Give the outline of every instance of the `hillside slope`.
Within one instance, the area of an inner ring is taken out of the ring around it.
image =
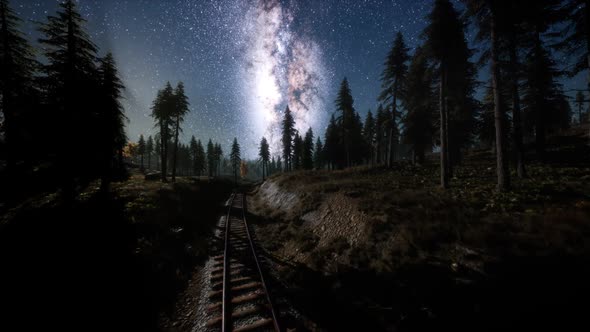
[[[369,317],[379,322],[377,329],[397,328],[414,330],[426,322],[434,324],[447,323],[456,328],[469,323],[489,320],[490,327],[503,323],[546,326],[545,313],[551,313],[551,322],[575,312],[574,308],[557,306],[583,294],[590,294],[581,276],[590,276],[586,262],[590,262],[590,170],[586,165],[554,164],[548,166],[537,164],[529,166],[529,179],[515,181],[513,192],[501,194],[494,191],[494,170],[488,153],[482,152],[468,157],[464,165],[456,170],[452,189],[445,193],[437,187],[438,169],[436,163],[420,167],[400,164],[393,170],[378,168],[360,168],[333,172],[323,171],[295,172],[272,177],[254,191],[250,211],[259,218],[255,228],[263,246],[275,259],[279,276],[286,284],[304,294],[311,288],[316,295],[321,285],[340,302],[356,308],[348,321],[335,313],[342,326],[329,319],[330,311],[318,315],[319,325],[331,329],[361,324]],[[320,308],[303,300],[299,303],[302,311],[312,316]],[[458,325],[457,317],[467,314],[471,317]],[[514,306],[504,303],[508,297],[514,301]],[[546,291],[536,293],[542,284]]]

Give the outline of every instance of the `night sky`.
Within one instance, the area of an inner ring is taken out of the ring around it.
[[[402,31],[410,48],[417,45],[433,0],[388,1],[368,0],[303,0],[299,1],[257,0],[79,0],[80,11],[88,21],[87,27],[102,55],[113,51],[127,89],[124,104],[130,121],[127,128],[130,139],[137,140],[139,134],[150,135],[155,133],[150,107],[157,91],[169,80],[174,86],[179,80],[184,82],[191,104],[191,114],[185,118],[183,138],[186,143],[192,134],[205,141],[210,138],[221,143],[226,153],[234,136],[238,137],[247,157],[254,158],[260,138],[264,135],[275,145],[279,142],[276,126],[287,103],[294,112],[299,129],[302,133],[310,126],[322,136],[329,116],[333,112],[336,89],[345,75],[349,79],[357,110],[364,116],[369,109],[375,110],[380,89],[379,79],[385,57],[398,30]],[[46,15],[56,13],[58,0],[11,0],[12,6],[26,22],[24,29],[35,46],[38,35],[34,21],[46,22]],[[565,82],[565,89],[584,88],[586,73]],[[479,78],[487,78],[484,72]]]

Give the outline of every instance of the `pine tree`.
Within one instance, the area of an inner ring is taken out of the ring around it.
[[[97,150],[96,133],[88,128],[96,128],[93,124],[96,120],[98,112],[96,104],[91,102],[96,99],[96,92],[100,87],[99,77],[95,62],[97,58],[97,48],[92,42],[84,27],[85,21],[78,12],[74,0],[67,0],[59,4],[60,8],[56,16],[49,16],[46,23],[40,27],[40,31],[44,36],[39,40],[45,51],[44,55],[47,60],[43,68],[45,74],[44,81],[48,105],[54,117],[53,130],[57,133],[55,145],[58,149],[58,162],[62,184],[62,193],[67,200],[71,200],[75,194],[74,179],[79,176],[87,176],[91,165],[95,164],[93,151]],[[86,164],[85,168],[75,164]]]
[[[302,158],[302,164],[304,169],[309,170],[313,169],[314,163],[314,144],[313,140],[314,136],[311,128],[309,128],[304,137],[303,142],[302,151],[303,149]]]
[[[389,122],[389,126],[388,154],[387,165],[391,166],[395,158],[395,147],[397,134],[399,130],[398,125],[399,112],[398,111],[398,99],[402,99],[404,89],[405,79],[408,70],[407,63],[410,58],[408,54],[409,49],[406,46],[402,33],[398,32],[392,47],[387,57],[385,64],[385,68],[381,76],[382,84],[382,91],[379,100],[384,104],[385,108],[391,110],[391,118]]]
[[[558,114],[551,114],[553,109],[560,110],[558,106],[561,92],[561,85],[557,82],[557,78],[563,75],[562,71],[558,70],[551,53],[546,46],[544,37],[555,27],[561,26],[564,19],[562,8],[562,1],[556,0],[534,1],[530,0],[525,2],[525,8],[522,12],[522,23],[527,33],[523,36],[527,52],[524,63],[525,71],[525,85],[523,101],[524,115],[527,120],[528,129],[531,129],[530,124],[534,124],[535,142],[538,157],[543,161],[545,154],[546,136],[554,115],[559,118]]]
[[[22,149],[23,131],[27,126],[25,113],[31,113],[33,106],[30,99],[37,94],[36,89],[32,83],[34,75],[38,65],[34,58],[33,50],[19,29],[21,21],[10,7],[7,0],[0,0],[0,106],[3,116],[4,141],[6,148],[6,159],[8,172],[12,172],[16,163],[17,156]]]
[[[161,177],[163,182],[167,182],[168,151],[169,147],[171,130],[173,123],[172,118],[175,105],[173,89],[169,82],[168,82],[163,90],[158,91],[158,93],[152,107],[152,116],[155,120],[159,130],[160,144],[160,161]]]
[[[580,91],[578,91],[576,95],[576,99],[575,100],[577,108],[578,118],[578,123],[581,124],[583,123],[583,119],[584,107],[586,100],[586,98],[584,92]]]
[[[313,156],[314,162],[314,167],[319,170],[324,168],[324,148],[321,140],[318,136],[315,146],[314,151],[314,158]]]
[[[192,135],[189,144],[190,157],[192,168],[193,177],[194,176],[198,176],[198,166],[199,158],[198,143],[194,135]]]
[[[238,172],[240,172],[241,160],[240,151],[240,147],[238,143],[237,138],[234,138],[231,149],[230,157],[230,161],[233,173],[234,173],[235,182],[237,185],[238,176]]]
[[[441,184],[442,188],[448,188],[453,165],[461,159],[461,149],[470,144],[474,125],[476,104],[473,96],[475,85],[475,66],[469,60],[472,54],[465,38],[464,25],[458,13],[449,0],[436,0],[433,9],[428,17],[429,23],[425,29],[423,35],[425,39],[424,49],[425,53],[437,66],[439,89],[440,136],[441,176]]]
[[[151,157],[154,151],[154,142],[152,137],[151,134],[148,138],[146,145],[146,151],[148,160],[148,164],[147,168],[150,169],[151,169]]]
[[[302,169],[303,153],[303,140],[299,133],[296,133],[294,138],[293,141],[292,164],[292,169],[294,170],[298,170]]]
[[[174,92],[173,101],[174,99],[174,105],[173,112],[171,116],[174,122],[174,150],[173,154],[172,175],[172,180],[174,183],[176,176],[176,169],[177,157],[179,134],[181,130],[180,125],[184,121],[184,117],[189,111],[189,105],[188,98],[185,93],[184,86],[183,82],[179,82]]]
[[[140,135],[140,137],[138,143],[138,149],[137,151],[140,156],[140,170],[143,171],[144,171],[144,156],[146,152],[146,143],[143,135]]]
[[[403,119],[404,129],[404,139],[408,144],[412,145],[413,155],[413,162],[424,163],[425,150],[431,150],[434,139],[434,116],[435,102],[433,92],[433,82],[432,75],[422,48],[418,47],[414,52],[408,72],[406,84],[407,92],[404,99],[404,107],[407,111],[406,115]]]
[[[154,150],[156,154],[157,158],[156,159],[156,168],[157,170],[161,170],[160,159],[162,152],[161,137],[159,133],[156,133],[154,137]]]
[[[534,45],[525,58],[526,82],[524,91],[523,104],[529,132],[534,130],[537,155],[542,160],[545,154],[547,130],[551,123],[551,119],[556,117],[550,113],[558,111],[555,107],[558,101],[561,90],[561,86],[556,80],[561,74],[556,65],[549,52],[543,45],[541,39],[537,33],[537,37],[533,37],[534,41]]]
[[[368,164],[373,165],[375,158],[375,150],[374,148],[376,136],[376,124],[372,113],[369,109],[364,125],[363,132],[363,136],[368,162]]]
[[[561,51],[573,61],[573,67],[568,74],[572,77],[585,70],[588,70],[590,66],[590,0],[567,0],[563,7],[559,9],[558,13],[562,15],[561,19],[566,18],[565,23],[561,27],[562,30],[558,33],[553,33],[552,35],[561,39],[553,45],[557,50]]]
[[[223,157],[223,151],[221,145],[222,144],[215,144],[214,150],[215,152],[215,168],[218,176],[219,175],[221,174],[222,159]]]
[[[216,160],[217,160],[215,147],[211,139],[210,139],[207,145],[206,151],[207,157],[207,165],[209,176],[209,177],[213,177],[215,172],[216,166]]]
[[[500,69],[500,51],[501,44],[500,39],[502,30],[499,26],[499,22],[503,19],[502,5],[495,1],[479,0],[463,0],[467,4],[468,12],[471,16],[476,17],[476,22],[481,30],[485,28],[489,29],[490,51],[490,64],[494,101],[495,136],[496,154],[497,184],[498,191],[507,191],[510,187],[510,174],[508,170],[508,160],[506,156],[507,145],[504,126],[506,116],[503,101],[502,85]]]
[[[326,130],[325,137],[325,146],[324,146],[326,162],[328,163],[329,168],[334,169],[339,162],[339,158],[341,154],[340,141],[338,126],[335,116],[332,114],[329,124]]]
[[[276,161],[274,155],[271,159],[269,170],[268,176],[269,174],[269,176],[275,173],[277,169]]]
[[[353,159],[353,153],[355,118],[354,101],[348,81],[345,77],[342,82],[335,102],[337,111],[341,112],[338,118],[340,141],[344,148],[344,153],[345,167],[351,167]]]
[[[276,165],[276,169],[280,171],[281,170],[283,170],[283,163],[280,156],[277,157]]]
[[[290,171],[292,168],[291,161],[293,145],[293,139],[295,135],[295,122],[291,112],[287,105],[282,122],[282,137],[283,155],[285,171]]]
[[[387,144],[388,140],[387,138],[389,133],[387,129],[387,125],[389,121],[388,111],[387,113],[381,104],[380,104],[377,111],[375,128],[376,134],[375,142],[376,148],[376,160],[378,164],[386,162],[387,158]]]
[[[265,179],[265,175],[268,175],[269,171],[268,170],[268,165],[270,157],[270,154],[269,145],[265,137],[263,137],[260,143],[259,154],[262,165],[262,174],[263,182]]]
[[[197,176],[201,176],[205,170],[206,168],[206,155],[205,150],[200,140],[198,140],[197,143],[197,153],[195,163],[195,168],[196,174]]]
[[[127,141],[127,137],[125,131],[125,122],[127,119],[124,114],[124,110],[120,102],[124,87],[118,73],[114,59],[112,54],[108,53],[101,61],[99,70],[100,84],[100,105],[98,117],[99,130],[97,130],[96,139],[98,143],[100,153],[99,162],[100,167],[99,172],[101,179],[101,187],[103,192],[106,192],[109,188],[114,166],[116,155],[120,156]],[[117,171],[121,174],[124,168],[120,160]]]
[[[494,154],[496,150],[496,141],[495,137],[496,133],[495,124],[495,106],[493,85],[489,84],[483,99],[482,108],[479,121],[478,122],[478,135],[481,142],[493,149]],[[508,140],[510,124],[506,116],[503,119],[504,122],[503,127],[505,140]],[[504,98],[502,98],[503,104],[499,106],[504,110],[508,108],[507,102],[509,91],[504,90],[500,92],[504,93]]]
[[[362,120],[360,116],[357,112],[354,112],[353,122],[351,129],[351,139],[352,143],[351,148],[351,160],[354,165],[361,164],[365,158],[366,154],[366,147],[363,135],[363,125]]]

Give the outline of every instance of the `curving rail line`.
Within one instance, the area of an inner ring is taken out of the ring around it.
[[[247,222],[245,217],[246,205],[245,195],[235,192],[228,201],[228,211],[223,226],[224,230],[223,235],[224,246],[222,255],[214,257],[215,262],[211,278],[213,291],[208,296],[214,302],[208,309],[218,314],[206,324],[212,328],[220,328],[222,332],[265,331],[281,332],[278,321],[266,283]]]

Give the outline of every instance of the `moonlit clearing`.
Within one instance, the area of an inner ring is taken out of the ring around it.
[[[288,104],[293,113],[297,129],[302,136],[309,127],[318,130],[322,119],[326,114],[324,103],[327,97],[325,88],[326,72],[319,45],[309,37],[297,33],[292,27],[292,23],[295,18],[291,9],[283,7],[277,0],[266,1],[260,0],[249,8],[243,18],[242,31],[245,46],[244,63],[241,71],[242,95],[246,97],[245,116],[254,139],[260,139],[263,135],[269,140],[273,154],[278,154],[280,124],[284,110]]]

